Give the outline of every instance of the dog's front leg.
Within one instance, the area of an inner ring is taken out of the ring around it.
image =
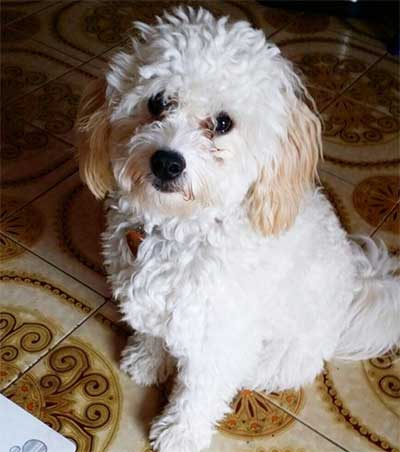
[[[240,386],[239,375],[230,373],[231,367],[227,359],[229,352],[225,357],[213,356],[213,350],[202,350],[203,360],[186,360],[178,364],[179,371],[176,384],[172,393],[170,401],[162,415],[154,421],[150,433],[150,440],[154,450],[158,452],[197,452],[209,446],[216,422],[221,419],[229,409],[229,403]]]
[[[141,385],[150,385],[164,382],[173,370],[173,361],[165,349],[163,340],[149,335],[136,332],[129,340],[122,354],[121,365],[121,369],[131,376],[135,382]]]

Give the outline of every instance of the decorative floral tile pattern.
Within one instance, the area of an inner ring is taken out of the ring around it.
[[[79,60],[70,57],[54,49],[29,39],[21,38],[21,33],[16,34],[6,33],[10,38],[14,36],[14,40],[10,39],[5,42],[1,49],[1,57],[2,61],[1,70],[1,78],[2,104],[7,103],[37,89],[58,76],[70,70],[81,62]]]
[[[71,173],[76,170],[77,164],[74,158],[74,150],[70,145],[56,138],[44,130],[31,125],[9,111],[3,111],[1,125],[1,146],[2,150],[0,158],[1,176],[0,180],[1,196],[4,197],[2,208],[4,215],[4,208],[9,215],[13,208],[18,208],[29,202]],[[5,198],[9,196],[17,199],[10,205]],[[19,194],[23,195],[21,200]]]
[[[399,64],[391,59],[386,57],[372,68],[358,81],[347,91],[346,95],[357,101],[370,105],[375,109],[380,110],[387,115],[400,120],[400,77]]]
[[[125,0],[92,0],[94,1],[62,2],[40,13],[12,24],[15,30],[24,31],[28,28],[31,32],[34,39],[51,46],[82,61],[86,61],[93,56],[98,55],[126,39],[128,31],[132,30],[132,23],[136,21],[153,22],[155,16],[162,13],[164,9],[183,4],[202,5],[211,10],[217,15],[229,14],[233,19],[245,19],[256,22],[259,15],[254,10],[258,11],[263,8],[253,1],[245,2],[236,1],[220,6],[218,2],[210,1],[156,1],[148,2],[143,0],[132,2]]]
[[[103,304],[105,300],[78,283],[12,242],[5,235],[0,235],[0,249],[6,248],[8,256],[13,255],[13,259],[3,259],[0,263],[0,284],[1,288],[0,315],[0,345],[2,351],[0,355],[0,388],[4,388],[44,355],[99,306]]]
[[[400,201],[394,207],[388,215],[384,223],[374,232],[373,237],[384,242],[388,248],[390,253],[400,259],[400,228],[399,224],[400,210]]]
[[[130,450],[141,452],[151,452],[147,444],[147,435],[151,420],[160,413],[166,401],[166,387],[148,388],[139,387],[117,368],[120,353],[127,339],[128,332],[119,323],[114,306],[109,303],[103,307],[81,327],[56,347],[43,359],[4,392],[7,396],[66,436],[72,439],[78,446],[78,452],[88,451],[99,452],[120,452],[129,445]],[[240,393],[239,397],[258,398],[265,407],[269,425],[263,435],[250,432],[243,438],[231,433],[216,433],[209,452],[236,452],[285,451],[292,450],[337,452],[341,449],[305,427],[260,395],[252,395]],[[243,412],[242,419],[250,425],[252,414]],[[276,419],[283,419],[283,424],[277,423]],[[37,325],[45,326],[38,318]]]
[[[30,248],[36,253],[74,277],[80,280],[105,296],[109,296],[109,292],[106,284],[104,271],[102,266],[100,233],[104,230],[105,220],[102,204],[95,199],[81,182],[78,173],[74,174],[36,201],[7,219],[2,227],[4,233]],[[17,200],[5,198],[8,203],[17,202]],[[13,257],[12,253],[7,252],[9,259]],[[7,203],[1,207],[7,208]]]
[[[368,197],[369,188],[361,184],[356,187],[330,174],[324,172],[320,172],[320,177],[321,183],[329,200],[332,204],[340,220],[343,227],[350,233],[369,235],[373,233],[377,226],[381,224],[385,219],[389,209],[382,208],[381,204],[363,205],[357,201],[361,198]],[[386,206],[386,198],[381,203]],[[358,211],[353,204],[357,203]]]
[[[100,75],[98,71],[94,66],[87,64],[70,72],[63,76],[51,81],[33,92],[10,104],[6,108],[6,116],[19,123],[24,121],[39,127],[51,134],[71,144],[75,144],[75,139],[73,129],[80,98],[83,91],[87,84],[96,79]]]
[[[377,359],[360,362],[349,362],[335,361],[327,364],[323,373],[316,379],[315,383],[304,388],[306,401],[303,409],[299,416],[301,420],[318,429],[322,433],[351,451],[383,451],[398,452],[400,441],[400,417],[398,411],[398,405],[400,373],[398,356],[388,355]]]
[[[305,77],[308,85],[326,89],[336,94],[343,92],[354,81],[366,72],[370,66],[376,62],[383,56],[384,52],[377,49],[356,43],[351,40],[344,42],[339,35],[329,32],[320,35],[313,34],[304,38],[290,35],[285,30],[273,36],[273,40],[280,47],[283,54],[296,64]]]
[[[120,0],[95,1],[27,2],[1,1],[3,23],[2,70],[2,174],[0,228],[0,282],[2,298],[0,305],[0,386],[10,398],[63,434],[75,440],[79,452],[120,452],[128,449],[137,452],[151,452],[147,440],[150,421],[160,412],[167,399],[168,388],[140,388],[118,369],[119,356],[129,334],[128,328],[120,322],[116,307],[104,298],[108,293],[101,261],[99,236],[104,227],[104,209],[80,182],[74,157],[74,138],[72,129],[80,96],[87,83],[103,74],[108,60],[119,45],[130,45],[126,35],[133,19],[151,22],[155,14],[176,3]],[[293,60],[306,75],[308,86],[325,121],[324,144],[325,161],[320,164],[321,182],[343,225],[349,232],[366,234],[384,240],[393,254],[400,254],[399,103],[399,81],[398,68],[368,27],[330,17],[316,17],[264,6],[255,1],[205,2],[185,2],[205,6],[217,14],[248,20],[282,46],[283,53]],[[376,360],[349,364],[331,362],[314,384],[299,390],[267,395],[243,389],[233,400],[231,413],[221,420],[209,452],[279,452],[398,451],[400,446],[399,393],[399,357],[386,356]],[[127,238],[134,248],[139,237],[132,235]],[[312,426],[314,431],[298,421],[296,417]]]

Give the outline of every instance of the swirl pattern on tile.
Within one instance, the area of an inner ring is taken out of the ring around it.
[[[398,140],[400,128],[400,123],[398,119],[379,110],[375,110],[364,104],[358,104],[351,99],[346,97],[342,97],[335,101],[331,108],[324,112],[323,116],[325,120],[324,137],[328,141],[339,144],[344,143],[353,147],[369,145],[376,145]]]
[[[322,391],[324,400],[332,413],[337,416],[346,423],[346,425],[371,444],[384,451],[391,452],[400,452],[396,445],[392,444],[385,438],[374,432],[349,410],[340,395],[340,393],[333,380],[329,368],[329,364],[327,364],[322,374],[317,379],[319,389]]]
[[[400,406],[399,402],[400,396],[400,349],[397,349],[395,352],[386,354],[382,357],[363,362],[364,371],[371,387],[377,395],[381,402],[400,419]]]
[[[96,351],[89,345],[75,338],[69,338],[49,354],[43,361],[43,369],[26,373],[23,377],[5,391],[5,395],[38,417],[49,426],[75,442],[79,452],[87,451],[102,452],[107,450],[117,432],[121,409],[121,392],[118,380],[106,358]]]

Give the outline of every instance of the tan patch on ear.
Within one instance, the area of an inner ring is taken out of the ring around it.
[[[111,169],[108,145],[110,132],[109,118],[110,112],[110,108],[107,102],[105,94],[107,85],[105,80],[96,80],[88,86],[83,95],[80,104],[76,124],[76,128],[78,132],[78,150],[80,174],[82,179],[87,185],[91,192],[99,199],[103,198],[107,192],[113,189],[114,185],[114,180]]]
[[[321,133],[321,124],[319,119],[303,102],[299,100],[290,120],[286,139],[282,143],[281,155],[277,164],[271,164],[260,169],[259,176],[248,194],[248,216],[255,229],[264,235],[277,234],[289,228],[295,220],[302,200],[306,192],[314,187],[317,176],[317,164],[322,152]]]

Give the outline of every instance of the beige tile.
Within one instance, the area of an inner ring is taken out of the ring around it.
[[[314,384],[305,387],[305,402],[304,407],[298,417],[321,433],[340,444],[348,450],[355,451],[368,451],[385,450],[393,452],[398,452],[400,443],[400,418],[396,398],[398,398],[397,390],[400,374],[398,356],[396,360],[388,358],[384,358],[360,362],[348,362],[334,361],[327,364],[324,372],[316,380]]]
[[[21,121],[25,121],[42,128],[57,137],[74,145],[75,140],[73,128],[79,103],[80,97],[84,89],[90,81],[94,80],[99,76],[100,72],[90,64],[88,64],[67,73],[66,75],[49,82],[40,88],[18,100],[9,104],[5,110],[8,117]]]
[[[140,388],[118,369],[119,356],[127,338],[127,333],[116,324],[117,317],[114,306],[108,305],[85,323],[5,392],[7,396],[63,434],[72,438],[82,451],[101,452],[105,450],[119,452],[126,450],[141,452],[146,446],[147,429],[150,421],[161,409],[162,392],[154,388]]]
[[[320,172],[321,183],[340,220],[342,225],[348,233],[369,235],[374,231],[376,224],[380,224],[392,207],[388,210],[383,210],[380,205],[376,206],[362,203],[363,199],[368,198],[369,185],[356,187],[330,174],[324,172]]]
[[[3,232],[9,236],[13,237],[53,264],[91,287],[105,296],[109,294],[102,265],[100,233],[104,230],[105,221],[102,204],[98,202],[81,183],[79,175],[75,173],[33,203],[21,210],[4,221]],[[32,222],[41,226],[32,227]]]
[[[324,122],[323,142],[324,160],[320,167],[354,184],[361,176],[366,177],[370,175],[395,175],[400,173],[400,120],[391,114],[374,108],[370,105],[360,103],[344,95],[333,102],[329,107],[325,109],[322,115]]]
[[[303,74],[308,85],[312,85],[338,94],[347,88],[384,54],[383,50],[357,43],[350,39],[343,41],[339,35],[331,32],[315,33],[305,36],[291,35],[286,29],[273,36],[273,40],[280,48],[282,52]]]
[[[16,33],[7,33],[8,38],[3,44],[1,51],[1,57],[2,103],[5,104],[11,101],[37,89],[58,76],[70,70],[81,62],[78,60],[68,56],[48,46],[26,38],[26,34]]]
[[[363,103],[369,105],[374,109],[379,110],[387,115],[400,120],[400,70],[399,61],[396,62],[389,58],[385,57],[371,69],[346,92],[346,96]]]
[[[391,211],[387,216],[386,220],[383,222],[373,235],[373,237],[379,240],[383,240],[387,246],[391,254],[396,256],[400,258],[400,203],[398,203]]]
[[[130,25],[130,17],[125,13],[133,7],[126,6],[126,2],[119,2],[125,4],[124,8],[119,5],[112,6],[111,2],[91,1],[63,1],[32,16],[11,25],[14,29],[22,31],[26,28],[30,21],[35,20],[35,28],[32,32],[32,38],[54,48],[81,61],[85,61],[115,45],[122,39],[125,31]]]
[[[72,2],[66,1],[45,10],[41,13],[35,15],[35,20],[38,24],[32,38],[55,48],[82,61],[86,61],[90,58],[101,53],[123,41],[131,30],[133,21],[138,20],[149,23],[154,22],[155,16],[162,13],[163,9],[168,9],[179,4],[191,2],[153,1],[149,2],[144,0],[132,2],[122,1],[93,0],[89,1]],[[229,13],[234,18],[252,17],[252,9],[242,2],[232,2],[221,7],[218,2],[198,2],[194,1],[193,4],[203,4],[207,6],[217,14]],[[13,24],[13,28],[23,31],[26,25],[22,20]],[[257,2],[252,2],[253,7]]]
[[[147,438],[150,422],[161,410],[166,401],[165,388],[144,388],[138,386],[119,370],[118,365],[120,353],[127,339],[127,332],[118,322],[119,318],[113,305],[107,304],[93,317],[80,327],[6,391],[6,395],[26,409],[54,427],[60,432],[73,438],[82,450],[118,452],[129,450],[137,452],[149,452]],[[220,432],[214,435],[210,452],[321,452],[338,452],[339,448],[296,421],[264,398],[263,409],[266,417],[271,424],[262,435],[252,432],[247,437],[239,436],[233,431],[226,433]],[[97,416],[90,416],[89,407],[97,408]],[[251,419],[245,421],[250,425]]]
[[[0,387],[4,387],[11,382],[43,356],[91,313],[95,309],[104,303],[104,299],[35,256],[21,248],[3,235],[0,235],[1,258],[0,263],[0,282],[2,298],[1,306],[0,339],[2,352],[0,359]]]
[[[44,130],[32,126],[16,116],[3,111],[2,120],[2,131],[1,144],[2,150],[0,159],[1,165],[1,197],[17,198],[12,204],[7,203],[8,214],[11,208],[17,208],[30,201],[76,170],[77,164],[74,158],[74,152],[72,147],[66,143],[57,139]],[[3,204],[2,209],[6,208]]]

